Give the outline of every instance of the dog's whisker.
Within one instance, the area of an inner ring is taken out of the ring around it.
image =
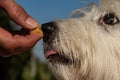
[[[46,24],[48,25],[46,26],[41,26],[49,29],[46,29],[50,31],[45,32],[44,30],[44,34],[48,32],[51,34],[46,34],[43,39],[44,39],[45,56],[48,61],[48,64],[52,70],[58,80],[119,80],[120,78],[120,36],[119,38],[120,32],[120,8],[119,10],[120,4],[120,0],[101,0],[99,6],[97,7],[93,4],[81,9],[79,9],[75,11],[75,15],[78,14],[77,18],[70,18],[66,20],[56,20]]]

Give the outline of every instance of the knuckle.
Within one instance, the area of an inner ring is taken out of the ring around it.
[[[16,17],[20,16],[23,11],[23,10],[20,6],[16,5],[14,8],[14,13],[15,17]]]
[[[12,12],[14,13],[10,13],[12,17],[17,18],[21,16],[24,16],[20,18],[24,18],[26,16],[25,11],[22,7],[17,4],[16,4],[14,8],[12,9],[13,11]]]

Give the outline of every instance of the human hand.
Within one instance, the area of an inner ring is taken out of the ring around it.
[[[15,4],[14,0],[0,0],[0,8],[1,8],[6,11],[6,12],[10,18],[12,20],[21,26],[23,27],[21,28],[27,29],[26,33],[24,29],[24,33],[21,32],[23,31],[20,31],[17,33],[13,35],[13,34],[0,27],[0,55],[5,57],[9,57],[9,56],[23,52],[30,49],[31,48],[35,45],[35,43],[42,37],[38,34],[28,34],[27,32],[28,31],[35,29],[38,25],[38,23],[34,20],[27,14],[23,8],[16,3]],[[20,33],[22,34],[17,34]]]

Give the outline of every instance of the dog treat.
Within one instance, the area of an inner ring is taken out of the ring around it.
[[[38,27],[33,30],[30,31],[30,34],[38,33],[41,37],[43,37],[43,33],[41,28],[39,24]]]

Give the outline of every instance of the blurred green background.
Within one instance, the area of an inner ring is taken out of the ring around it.
[[[8,58],[4,58],[0,56],[0,80],[56,80],[54,76],[53,76],[51,71],[50,71],[48,67],[44,62],[40,62],[40,60],[35,57],[32,53],[31,51],[33,51],[31,50],[29,51],[28,51],[22,54],[13,56]],[[1,9],[0,10],[0,27],[2,27],[7,30],[10,31],[14,30],[17,26],[17,25],[13,23]]]

